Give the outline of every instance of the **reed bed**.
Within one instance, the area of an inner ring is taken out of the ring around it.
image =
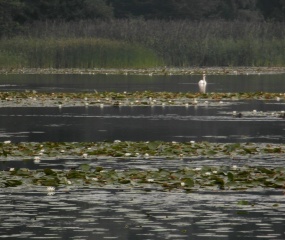
[[[42,68],[124,68],[129,67],[133,68],[154,67],[161,64],[161,60],[156,56],[153,51],[141,46],[138,44],[129,44],[125,42],[112,40],[89,38],[64,38],[60,39],[52,38],[41,39],[37,38],[30,38],[16,37],[16,38],[1,40],[0,49],[0,67],[19,67]]]
[[[166,65],[178,67],[201,66],[279,66],[285,66],[285,23],[247,22],[229,22],[221,21],[193,22],[186,20],[174,21],[131,19],[124,20],[67,22],[41,22],[26,26],[26,29],[21,36],[25,39],[18,45],[17,40],[3,38],[1,42],[2,60],[0,56],[0,64],[12,62],[16,65],[24,59],[29,66],[78,67],[114,67],[118,68],[151,67]],[[19,49],[16,57],[9,49]]]

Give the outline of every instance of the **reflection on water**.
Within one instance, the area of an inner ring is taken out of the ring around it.
[[[278,158],[273,155],[266,155],[268,156],[260,155],[253,156],[245,155],[236,155],[231,158],[227,157],[201,157],[185,157],[177,159],[172,158],[168,159],[161,157],[152,158],[150,162],[143,158],[117,158],[90,156],[84,160],[69,156],[67,157],[58,156],[53,158],[51,157],[42,157],[39,163],[32,158],[23,160],[24,159],[14,157],[13,160],[6,161],[5,157],[0,160],[0,171],[8,170],[11,168],[27,168],[33,170],[49,168],[54,169],[69,170],[73,168],[78,168],[82,164],[87,164],[95,169],[98,165],[108,170],[114,169],[124,170],[131,169],[138,169],[142,170],[149,169],[160,169],[163,165],[163,169],[176,170],[178,165],[181,168],[193,168],[205,166],[231,166],[235,165],[239,167],[246,166],[253,166],[251,167],[261,166],[271,168],[284,167],[285,163],[285,154],[278,154]]]
[[[120,239],[124,240],[167,239],[228,239],[232,240],[251,239],[284,239],[285,203],[284,195],[280,191],[242,192],[194,192],[190,193],[176,192],[162,192],[154,191],[150,188],[148,192],[138,190],[108,189],[96,189],[92,188],[78,189],[57,189],[55,195],[47,196],[45,188],[39,188],[35,191],[27,190],[3,190],[0,194],[1,213],[0,218],[0,238],[7,239],[16,239],[20,238],[31,239]]]
[[[49,74],[15,75],[0,75],[0,91],[16,91],[33,90],[49,92],[75,92],[82,91],[86,92],[99,91],[110,91],[121,92],[126,91],[130,92],[137,91],[147,91],[145,90],[156,91],[185,92],[198,92],[200,91],[198,83],[201,78],[201,75],[178,76],[174,75],[170,76],[161,76],[113,75],[99,75]],[[211,75],[207,76],[207,92],[257,92],[261,91],[266,92],[285,92],[285,74],[276,74],[274,75]]]
[[[11,140],[16,142],[25,141],[68,141],[66,142],[102,141],[106,140],[113,141],[117,139],[132,141],[151,141],[155,140],[170,141],[189,141],[234,142],[264,142],[285,143],[285,123],[283,119],[272,116],[259,117],[259,116],[236,118],[232,116],[232,111],[253,111],[254,108],[258,111],[279,111],[284,110],[284,103],[280,102],[272,101],[265,102],[261,101],[241,101],[234,104],[228,104],[224,103],[216,107],[199,106],[181,107],[164,107],[160,106],[154,107],[90,107],[42,108],[0,108],[0,141]]]
[[[206,93],[206,85],[199,85],[199,91],[202,93]]]
[[[200,92],[202,93],[206,93],[206,83],[207,85],[206,79],[206,75],[204,72],[203,76],[203,80],[202,78],[198,83]]]

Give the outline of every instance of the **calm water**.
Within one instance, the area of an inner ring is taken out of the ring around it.
[[[0,141],[11,140],[15,142],[26,141],[66,141],[70,142],[77,141],[102,141],[106,140],[111,141],[118,140],[127,141],[151,141],[155,140],[170,141],[189,141],[234,142],[264,142],[285,143],[285,121],[281,118],[266,116],[261,117],[239,118],[232,117],[232,111],[251,111],[255,109],[258,111],[280,111],[285,109],[284,103],[273,101],[266,102],[260,101],[241,101],[232,105],[228,105],[217,107],[164,107],[106,107],[102,108],[96,107],[68,107],[60,109],[56,108],[0,108]]]
[[[219,239],[239,240],[264,239],[285,240],[284,226],[285,218],[285,199],[282,191],[254,191],[238,192],[220,191],[186,193],[182,192],[161,192],[150,187],[149,192],[137,190],[117,188],[108,185],[105,189],[64,187],[56,189],[55,195],[48,195],[45,187],[33,187],[0,189],[0,239],[100,239],[143,240],[152,239],[196,239],[200,240]],[[155,140],[172,141],[249,142],[264,142],[285,143],[285,120],[270,116],[255,116],[239,118],[232,118],[231,111],[258,111],[269,112],[285,110],[285,102],[270,101],[242,101],[225,103],[219,106],[179,107],[107,107],[33,108],[0,108],[0,141],[10,140],[14,142],[27,141],[85,141],[122,140],[145,141]],[[0,91],[19,91],[32,90],[52,92],[101,91],[139,91],[150,90],[154,91],[199,92],[197,83],[201,76],[151,76],[71,75],[0,75]],[[237,161],[226,159],[196,159],[172,160],[158,159],[148,162],[144,159],[119,161],[115,159],[87,160],[79,162],[73,159],[42,160],[37,165],[32,161],[4,161],[0,163],[0,170],[13,167],[68,169],[82,163],[111,168],[135,168],[162,167],[174,169],[180,166],[223,165],[229,164],[271,166],[284,166],[284,160],[274,158],[264,159],[260,156],[255,158],[248,157]],[[285,92],[285,75],[259,75],[257,76],[208,76],[207,92]],[[249,201],[249,205],[238,205],[241,200]]]
[[[283,240],[285,236],[284,230],[285,214],[285,199],[282,192],[274,191],[244,192],[194,192],[189,194],[176,192],[161,192],[157,191],[147,192],[141,192],[137,190],[103,189],[86,188],[79,191],[75,189],[59,189],[55,195],[47,196],[43,187],[32,191],[30,189],[9,191],[1,189],[0,196],[1,211],[0,220],[0,238],[7,239],[93,239],[145,240],[166,239],[174,240],[187,239],[197,239],[201,240],[216,239],[242,240],[262,239]],[[239,201],[248,201],[249,205],[239,205]]]
[[[32,75],[0,75],[0,91],[24,91],[24,89],[51,92],[76,92],[81,91],[88,92],[96,90],[97,91],[114,91],[118,92],[127,91],[143,91],[147,90],[156,91],[187,92],[198,92],[199,90],[197,82],[202,78],[198,75],[188,76],[154,76],[110,75],[67,75],[63,74],[43,75],[34,74]],[[274,75],[235,75],[207,76],[207,85],[206,92],[257,92],[261,91],[268,92],[285,92],[285,74],[278,74]]]

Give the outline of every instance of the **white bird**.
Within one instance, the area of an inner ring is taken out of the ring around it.
[[[198,82],[199,86],[206,86],[207,82],[206,81],[206,74],[203,74],[203,79],[202,79]]]

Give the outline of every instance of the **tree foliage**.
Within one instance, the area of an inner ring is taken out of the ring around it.
[[[285,0],[204,0],[0,0],[0,35],[9,35],[21,30],[22,25],[28,22],[53,20],[68,21],[74,21],[100,19],[125,18],[162,19],[168,20],[185,19],[199,21],[208,19],[212,20],[214,19],[219,20],[223,19],[229,21],[237,20],[248,21],[285,21]]]
[[[9,34],[13,32],[14,31],[19,29],[19,25],[22,21],[21,16],[23,13],[23,4],[18,0],[0,0],[0,35],[4,33]]]

